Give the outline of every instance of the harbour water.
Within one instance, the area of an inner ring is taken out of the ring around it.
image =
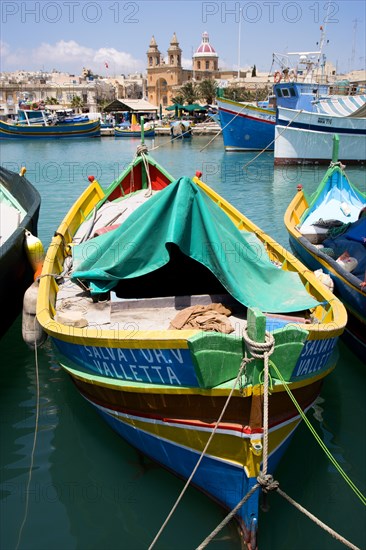
[[[110,430],[78,393],[71,381],[58,365],[49,342],[35,353],[27,348],[21,338],[20,317],[0,343],[1,492],[0,511],[1,550],[144,550],[148,548],[183,488],[183,482],[139,454]],[[257,158],[255,153],[224,153],[222,137],[205,136],[172,143],[166,135],[145,142],[154,158],[176,177],[202,172],[202,179],[283,245],[288,247],[288,238],[283,223],[283,214],[299,183],[310,193],[315,189],[324,172],[324,167],[273,168],[273,154],[265,153]],[[109,184],[132,158],[139,142],[135,140],[117,140],[108,137],[100,139],[2,142],[1,165],[18,172],[21,166],[27,166],[27,176],[41,193],[42,201],[39,224],[39,235],[46,247],[66,212],[88,183],[87,175],[94,175],[103,186]],[[306,426],[302,425],[298,430],[275,476],[282,490],[321,520],[362,550],[366,547],[365,507],[323,452]],[[325,381],[320,399],[307,415],[315,429],[339,464],[360,491],[365,493],[365,365],[341,340],[339,361],[336,369]],[[260,550],[334,550],[345,547],[308,519],[276,493],[268,498],[269,510],[260,514]],[[190,487],[156,545],[159,550],[188,550],[196,548],[223,519],[225,512],[201,493]],[[235,524],[227,525],[209,546],[215,549],[232,550],[243,547]],[[351,180],[361,188],[366,189],[366,169],[350,167],[347,172]]]

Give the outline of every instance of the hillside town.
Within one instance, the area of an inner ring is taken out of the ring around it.
[[[24,68],[14,72],[2,72],[0,79],[0,119],[15,118],[20,102],[42,102],[48,110],[66,109],[70,108],[77,112],[99,113],[116,100],[128,106],[132,105],[139,111],[155,113],[156,116],[167,113],[165,109],[180,99],[188,103],[197,102],[203,104],[215,102],[215,90],[223,89],[226,97],[231,97],[238,100],[257,101],[265,99],[271,92],[273,81],[273,73],[258,71],[255,65],[237,70],[221,69],[219,54],[211,43],[207,32],[203,32],[200,43],[192,57],[192,69],[187,69],[182,67],[182,53],[176,33],[174,32],[165,54],[160,49],[156,39],[153,35],[146,51],[146,72],[130,74],[97,75],[85,66],[79,75],[62,72],[56,69],[49,71],[28,71]],[[338,93],[355,93],[366,84],[366,70],[353,71],[348,74],[337,74],[334,65],[325,59],[317,76],[318,82],[334,85]],[[210,92],[202,93],[202,82],[211,82]]]

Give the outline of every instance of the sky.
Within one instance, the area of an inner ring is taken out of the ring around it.
[[[309,1],[237,1],[157,0],[117,1],[113,0],[93,1],[76,0],[12,1],[1,0],[1,44],[0,71],[59,71],[80,75],[83,67],[91,69],[95,74],[112,76],[146,71],[147,63],[146,52],[153,34],[162,56],[166,56],[174,31],[182,51],[182,63],[185,68],[191,68],[192,55],[200,44],[203,32],[208,32],[210,42],[219,56],[219,68],[235,69],[256,66],[257,71],[268,72],[271,68],[273,52],[316,51],[320,36],[320,25],[324,27],[326,43],[323,51],[328,61],[333,62],[339,74],[365,68],[366,44],[365,34],[366,22],[366,4],[365,0]]]

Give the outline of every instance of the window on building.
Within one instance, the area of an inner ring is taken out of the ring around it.
[[[149,60],[149,66],[152,66],[153,64],[153,59],[150,55]]]
[[[170,64],[174,64],[174,57],[172,54],[170,57]]]
[[[209,69],[209,61],[206,61],[205,64],[206,71],[207,70]]]
[[[197,63],[197,69],[200,70],[201,68],[201,63],[199,60]]]

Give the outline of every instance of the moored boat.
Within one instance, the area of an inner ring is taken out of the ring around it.
[[[252,343],[271,347],[274,339],[271,373],[273,386],[269,401],[269,471],[273,471],[280,460],[300,419],[300,415],[286,393],[283,380],[288,384],[302,410],[306,411],[318,396],[323,380],[334,368],[337,356],[336,342],[346,323],[346,314],[342,304],[309,273],[301,263],[201,181],[200,177],[175,179],[154,161],[141,146],[131,165],[105,190],[94,180],[75,203],[59,227],[48,251],[40,282],[36,317],[56,346],[63,367],[70,375],[81,393],[116,431],[134,446],[179,476],[189,478],[213,430],[215,435],[193,479],[193,484],[231,510],[257,482],[265,451],[263,396],[263,359],[257,358]],[[256,547],[259,494],[256,490],[237,515],[246,540]]]
[[[141,132],[142,130],[140,125],[133,125],[132,127],[128,126],[114,127],[114,133],[115,137],[128,137],[141,138]],[[145,138],[153,138],[155,135],[155,129],[150,127],[146,127],[143,131]]]
[[[1,306],[0,327],[0,338],[4,334],[19,314],[22,306],[24,293],[33,280],[33,268],[28,260],[25,247],[26,235],[26,230],[36,236],[41,199],[40,194],[23,174],[19,175],[0,166],[0,302]]]
[[[366,149],[366,119],[365,115],[366,97],[364,95],[363,106],[348,115],[342,115],[340,109],[336,115],[336,105],[340,103],[338,99],[332,102],[328,100],[325,104],[329,110],[322,109],[322,101],[318,105],[322,112],[311,112],[304,110],[279,108],[275,130],[274,164],[278,165],[283,164],[314,163],[328,163],[334,134],[339,134],[342,138],[340,142],[340,156],[343,162],[362,163],[366,161],[365,153]],[[332,115],[329,106],[334,106]]]
[[[276,120],[276,110],[272,108],[262,108],[253,104],[236,101],[224,98],[217,98],[217,103],[219,110],[219,117],[224,143],[225,150],[230,151],[239,151],[260,150],[264,149],[273,150],[274,129]]]
[[[61,138],[96,137],[100,137],[100,120],[94,120],[64,121],[60,122],[56,115],[52,116],[43,110],[33,110],[19,109],[18,114],[19,121],[4,122],[0,120],[0,139],[6,139]]]
[[[320,278],[324,278],[323,274],[330,276],[336,294],[344,303],[348,312],[348,321],[345,334],[352,343],[352,349],[357,352],[361,359],[365,359],[366,347],[366,254],[365,246],[366,230],[366,191],[354,186],[349,180],[342,165],[339,161],[338,145],[342,143],[343,137],[335,136],[332,162],[314,193],[309,198],[301,185],[286,211],[284,219],[290,240],[290,245],[304,264],[318,273]],[[361,186],[364,190],[365,183]]]
[[[186,120],[177,120],[179,121],[175,121],[170,124],[170,132],[172,139],[176,140],[177,139],[190,139],[192,136],[192,129],[191,122]]]

